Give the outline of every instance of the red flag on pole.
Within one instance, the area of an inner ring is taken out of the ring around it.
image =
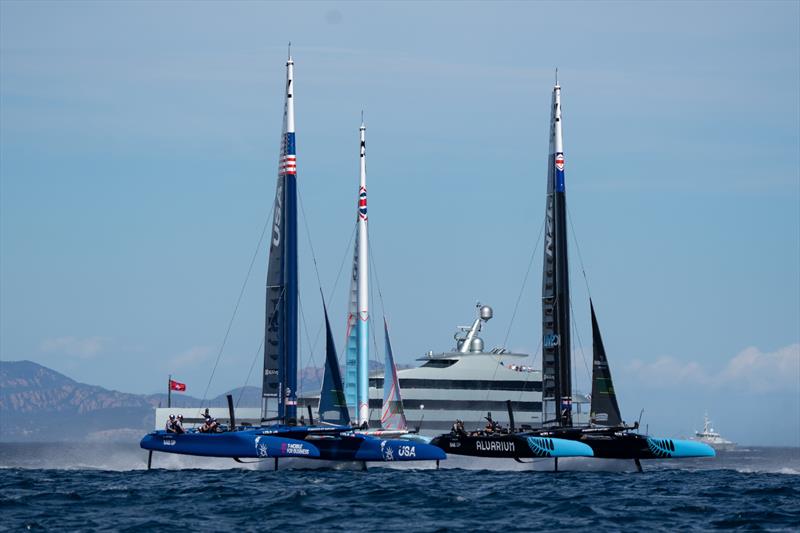
[[[183,392],[187,391],[186,390],[186,385],[183,383],[173,380],[170,379],[169,383],[170,389],[171,390]]]

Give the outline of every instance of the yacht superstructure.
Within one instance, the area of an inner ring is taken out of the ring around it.
[[[694,439],[695,440],[708,444],[716,450],[728,451],[732,450],[736,447],[735,443],[722,437],[719,433],[715,431],[709,418],[707,412],[704,417],[704,427],[702,431],[696,431]]]
[[[482,326],[494,316],[491,307],[478,304],[478,315],[471,326],[461,326],[456,334],[456,346],[449,351],[438,353],[429,352],[418,360],[423,362],[418,368],[397,370],[405,415],[411,428],[419,426],[422,433],[435,433],[450,429],[456,420],[462,420],[466,428],[483,427],[489,412],[494,420],[502,424],[508,424],[507,401],[511,401],[517,426],[540,427],[542,422],[542,387],[541,372],[525,364],[528,354],[510,352],[500,348],[485,352],[483,340],[479,336]],[[370,427],[379,427],[384,380],[382,374],[370,376],[369,386]]]

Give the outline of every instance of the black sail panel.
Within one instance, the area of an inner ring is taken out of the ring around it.
[[[618,426],[622,424],[621,416],[601,335],[593,306],[590,299],[593,342],[593,360],[591,406],[591,422],[596,425],[607,426]]]
[[[319,407],[319,419],[324,422],[345,425],[350,424],[350,419],[336,350],[326,308],[325,310],[326,336],[326,358]]]
[[[550,153],[548,159],[548,174],[542,290],[542,327],[544,424],[568,427],[572,425],[571,356],[569,290],[565,180],[561,125],[560,88],[557,84],[553,92],[550,138]]]
[[[285,176],[279,175],[277,182],[273,223],[267,275],[265,327],[264,358],[264,371],[262,387],[262,418],[269,418],[279,416],[278,409],[279,400],[282,396],[281,384],[283,380],[280,374],[284,366],[283,360],[286,316],[286,286],[284,280],[284,243],[285,213],[283,209],[285,189]]]

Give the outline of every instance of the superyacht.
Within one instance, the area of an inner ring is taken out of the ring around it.
[[[696,431],[693,440],[699,441],[707,444],[716,450],[721,451],[730,451],[735,449],[736,445],[735,443],[722,437],[719,433],[715,431],[709,418],[707,412],[704,417],[704,427],[702,431]]]
[[[517,426],[523,428],[537,428],[542,426],[542,385],[541,372],[525,364],[529,354],[511,352],[499,347],[485,352],[483,341],[479,335],[483,325],[494,316],[491,306],[477,304],[477,316],[471,326],[459,326],[455,336],[456,344],[451,350],[439,353],[429,352],[419,359],[423,363],[417,368],[397,370],[405,415],[410,427],[418,428],[422,434],[434,434],[451,429],[455,420],[461,420],[466,428],[475,429],[485,426],[488,418],[502,425],[509,425],[508,404],[509,400]],[[383,396],[383,373],[369,377],[370,427],[380,427],[381,400]],[[588,418],[588,412],[575,415]]]

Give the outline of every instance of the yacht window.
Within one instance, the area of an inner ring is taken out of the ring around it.
[[[445,368],[454,365],[458,360],[442,359],[433,359],[426,362],[422,367]]]

